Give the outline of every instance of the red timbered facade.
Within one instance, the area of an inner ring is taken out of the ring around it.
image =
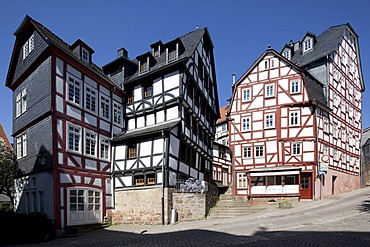
[[[228,111],[231,150],[235,150],[233,191],[236,196],[248,196],[254,198],[293,197],[303,199],[319,198],[359,188],[360,172],[361,104],[364,87],[358,50],[357,35],[349,24],[329,28],[317,37],[311,33],[307,33],[302,40],[285,46],[280,54],[272,49],[266,50],[244,75],[234,84],[230,110]],[[335,45],[328,41],[334,38],[338,41]]]
[[[110,139],[124,130],[124,92],[92,62],[93,50],[81,40],[77,40],[74,44],[68,45],[41,24],[27,16],[15,33],[16,39],[8,74],[6,84],[13,92],[13,107],[14,111],[13,132],[18,165],[22,173],[16,182],[16,208],[18,212],[28,213],[33,212],[41,212],[56,220],[58,229],[68,226],[101,223],[108,214],[108,210],[112,209],[113,194],[111,182],[111,162]]]

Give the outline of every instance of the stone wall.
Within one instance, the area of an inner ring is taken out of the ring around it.
[[[206,217],[206,194],[204,193],[174,193],[173,196],[173,208],[177,211],[178,217],[178,221],[194,220],[198,219],[202,219]]]
[[[112,212],[112,224],[162,224],[162,187],[154,187],[150,188],[146,187],[141,189],[135,189],[120,191],[115,191],[115,208]],[[164,223],[166,224],[170,223],[171,210],[172,202],[172,189],[165,188],[164,195]]]

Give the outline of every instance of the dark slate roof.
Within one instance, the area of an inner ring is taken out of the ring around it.
[[[305,75],[304,78],[305,81],[307,86],[308,92],[312,101],[316,101],[322,105],[323,106],[327,106],[327,102],[326,97],[324,93],[324,85],[311,77]]]
[[[111,140],[112,142],[116,142],[146,135],[159,132],[162,130],[169,130],[175,127],[180,121],[180,119],[175,119],[169,121],[158,124],[152,125],[153,126],[144,127],[127,131],[120,134]]]
[[[27,15],[25,19],[21,25],[16,31],[14,34],[17,35],[22,27],[23,23],[24,23],[28,20],[32,23],[39,32],[43,35],[46,40],[56,46],[75,59],[80,62],[80,63],[94,72],[99,76],[108,82],[114,85],[117,85],[112,81],[111,81],[109,77],[103,73],[102,69],[93,63],[88,63],[84,61],[75,55],[72,50],[70,46],[60,38],[49,30],[49,29],[44,26]]]
[[[158,69],[162,69],[170,67],[183,61],[189,58],[193,53],[198,44],[205,33],[207,28],[200,28],[195,30],[180,37],[174,39],[162,45],[165,47],[169,44],[177,40],[180,40],[182,45],[184,49],[183,53],[179,55],[178,59],[169,63],[166,63],[166,59],[165,54],[162,49],[160,57],[155,58],[157,63],[154,66],[150,67],[149,71],[139,76],[139,70],[137,70],[135,74],[125,79],[125,85],[136,79],[154,72],[158,71]],[[137,63],[136,58],[132,62]]]
[[[339,44],[341,43],[342,37],[347,26],[347,23],[342,25],[336,26],[331,27],[324,32],[316,38],[316,42],[313,47],[312,51],[307,52],[303,54],[301,46],[299,50],[295,51],[291,61],[301,67],[325,57],[330,54],[337,49]]]

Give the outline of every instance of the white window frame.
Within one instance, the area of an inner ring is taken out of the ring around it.
[[[81,153],[82,135],[82,127],[80,126],[69,123],[67,123],[67,129],[66,133],[67,137],[66,139],[67,141],[66,150],[72,152]],[[70,148],[70,131],[74,134],[72,138],[75,138],[75,136],[78,136],[78,147],[77,145],[78,150],[76,150],[76,147],[74,142],[73,144],[73,148]],[[73,131],[70,130],[70,127],[75,129],[71,130]],[[78,129],[78,131],[75,130]]]
[[[264,124],[265,122],[264,126],[266,130],[267,129],[275,128],[275,114],[273,113],[268,113],[270,114],[265,114],[264,117],[264,121],[265,119]]]
[[[25,134],[22,134],[22,157],[26,157],[27,155],[27,133],[23,133]]]
[[[311,50],[313,47],[312,42],[312,38],[308,38],[304,40],[303,43],[303,52],[305,52]]]
[[[247,187],[247,177],[246,173],[237,173],[237,188],[240,189],[246,189]],[[240,180],[242,181],[240,184]]]
[[[110,138],[105,136],[100,135],[99,144],[99,155],[100,159],[109,160],[110,158]]]
[[[246,88],[242,89],[242,102],[246,102],[251,101],[251,94],[252,92],[251,88]]]
[[[22,109],[21,98],[21,93],[19,93],[16,97],[16,117],[19,117],[21,114]]]
[[[81,47],[81,56],[82,60],[87,61],[85,62],[90,62],[89,59],[90,54],[89,53],[84,47]]]
[[[300,112],[298,111],[293,111],[289,113],[290,117],[289,118],[289,125],[292,126],[300,126]]]
[[[300,93],[301,89],[300,91],[300,80],[294,80],[290,81],[290,94],[296,94]]]
[[[324,117],[323,120],[323,128],[324,132],[328,132],[329,130],[329,122],[328,118]]]
[[[244,117],[241,119],[242,131],[251,131],[251,118],[250,116],[248,117]]]
[[[84,102],[85,110],[96,115],[97,114],[98,104],[98,93],[96,89],[89,85],[85,83],[85,93]],[[95,109],[90,109],[92,108],[91,105],[93,104],[95,105]],[[88,105],[88,98],[90,101],[90,108]]]
[[[122,126],[123,122],[123,118],[122,117],[123,113],[122,112],[123,108],[122,104],[119,103],[115,101],[113,101],[113,122],[117,125]]]
[[[289,60],[290,60],[290,51],[291,50],[287,49],[285,51],[284,49],[282,56]]]
[[[292,145],[292,156],[301,156],[302,154],[302,143],[300,142],[293,142]]]
[[[262,145],[256,145],[255,148],[255,158],[263,158],[264,156],[264,146]],[[262,156],[261,154],[262,151]]]
[[[333,159],[334,161],[338,161],[338,151],[339,150],[335,149],[333,151]]]
[[[252,146],[244,146],[243,149],[243,159],[251,159],[253,156],[252,157],[253,153],[252,155],[253,149],[252,151]]]
[[[108,120],[110,120],[110,115],[111,115],[110,111],[111,108],[110,97],[106,96],[106,95],[101,93],[100,96],[99,108],[100,114],[99,114],[101,118]]]
[[[20,136],[16,138],[16,155],[17,159],[23,158],[22,157],[22,140],[21,136]]]
[[[97,155],[97,135],[95,132],[85,129],[84,134],[84,154],[92,157],[96,157]]]
[[[273,84],[269,84],[265,85],[265,96],[266,98],[270,98],[275,96],[275,85]]]
[[[25,87],[22,91],[21,104],[22,105],[21,113],[22,115],[25,111],[26,113],[27,107],[27,91]]]
[[[27,57],[28,57],[31,52],[33,51],[34,47],[34,34],[32,34],[28,40],[27,40],[23,46],[23,60]]]
[[[81,106],[82,104],[82,81],[78,78],[75,76],[69,73],[67,73],[67,86],[66,101],[67,101],[76,105]],[[70,98],[70,90],[72,90],[72,98]],[[78,96],[78,100],[77,98]]]

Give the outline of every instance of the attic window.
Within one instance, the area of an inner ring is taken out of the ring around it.
[[[176,44],[176,47],[167,48],[167,63],[178,59],[178,44]]]
[[[160,56],[160,46],[159,45],[155,47],[154,47],[152,52],[154,57],[156,58]]]
[[[84,48],[82,46],[81,51],[81,57],[84,61],[89,62],[89,55],[88,51]]]
[[[288,49],[284,51],[283,50],[282,56],[289,60],[290,60],[290,50]]]
[[[148,59],[146,60],[139,61],[140,73],[144,73],[148,71],[149,70],[149,66]]]
[[[23,46],[23,59],[24,59],[31,53],[34,48],[34,34],[32,34],[28,40],[27,40]]]
[[[312,38],[310,38],[306,39],[303,43],[303,52],[305,52],[312,49]]]

